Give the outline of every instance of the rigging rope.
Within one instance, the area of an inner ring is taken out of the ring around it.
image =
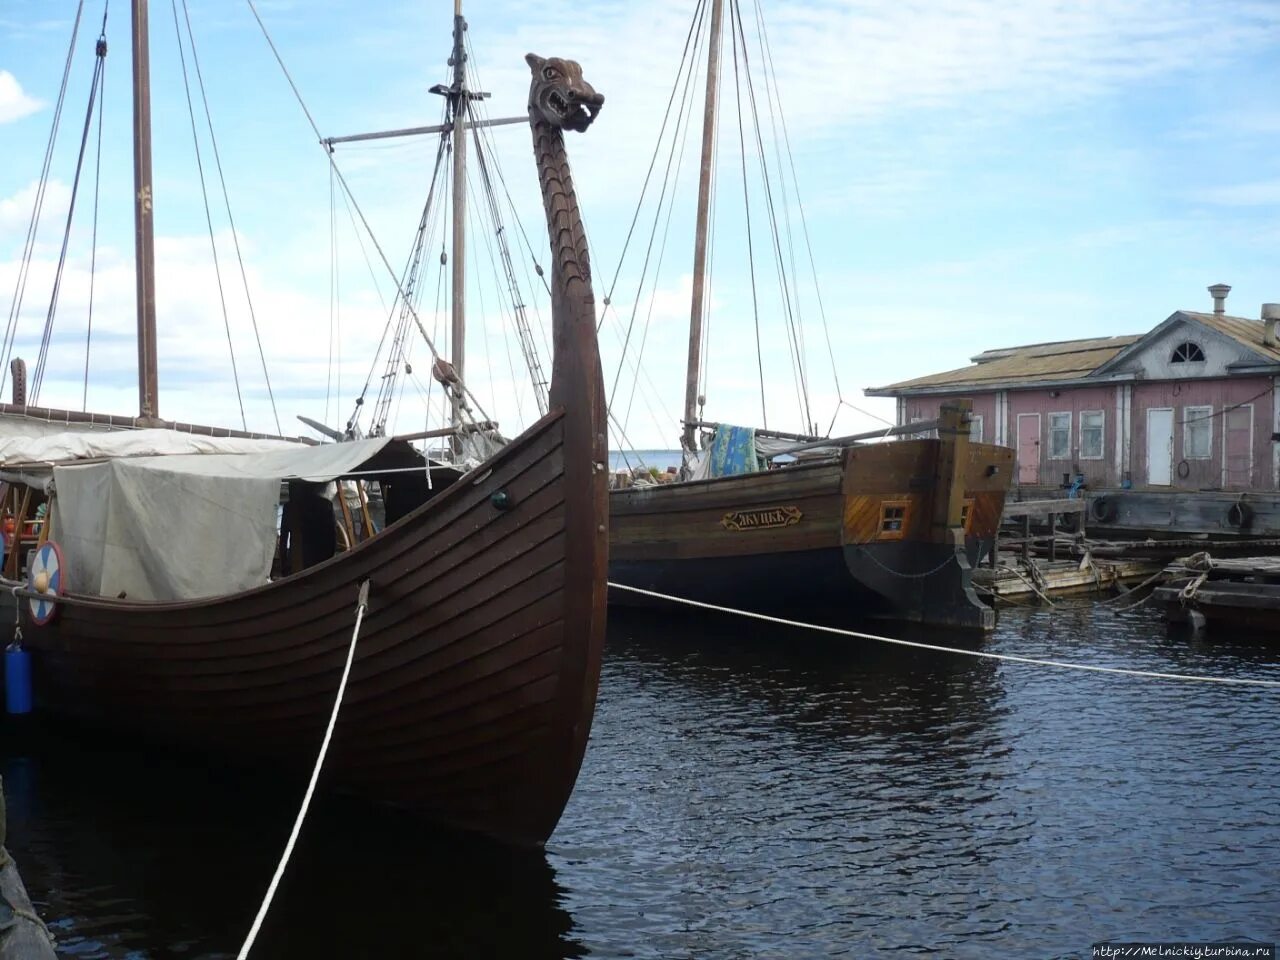
[[[492,129],[478,124],[472,127],[478,164],[492,221],[497,235],[500,258],[511,301],[511,307],[525,361],[528,368],[540,414],[546,414],[548,379],[544,371],[538,344],[534,338],[512,258],[501,207],[491,172],[495,173],[505,195],[511,215],[526,246],[531,248],[523,223],[507,188]],[[476,56],[468,34],[465,38],[469,54],[467,66],[474,80],[474,88],[482,89]],[[552,353],[537,305],[537,296],[531,296],[538,325],[543,338],[543,348],[549,357]],[[482,99],[472,102],[472,112],[479,121],[489,120],[489,116]],[[524,268],[531,295],[536,292],[526,262]],[[548,295],[550,291],[540,265],[531,254]]]
[[[329,748],[349,679],[357,643],[368,604],[370,583],[367,579],[360,585],[356,609],[355,623],[333,706],[306,791],[280,860],[268,887],[266,894],[244,943],[238,954],[238,960],[246,960],[255,942],[270,907],[295,846],[314,794],[323,765]]]
[[[689,52],[691,40],[696,36],[701,39],[700,25],[704,17],[706,0],[698,0],[686,39],[680,67],[674,80],[664,114],[663,122],[659,132],[642,187],[639,199],[627,233],[614,275],[605,298],[605,304],[610,303],[635,229],[661,146],[662,140],[670,114],[671,108]]]
[[[243,429],[248,429],[225,294],[223,286],[215,236],[208,199],[208,194],[186,63],[186,59],[177,9],[176,0],[171,0],[171,4],[185,94],[187,103],[202,199],[210,243],[216,282],[229,352],[233,377]]]
[[[670,595],[609,581],[609,588],[696,608],[743,617],[749,619],[830,634],[885,643],[893,645],[983,659],[1106,674],[1178,681],[1201,682],[1280,689],[1280,680],[1193,675],[1076,663],[1015,655],[965,649],[883,636],[756,613]]]
[[[809,401],[802,327],[797,321],[792,305],[791,291],[788,282],[771,182],[768,169],[767,152],[764,145],[757,102],[748,57],[748,45],[742,23],[739,0],[731,0],[731,30],[736,26],[736,33],[741,41],[742,63],[752,116],[754,136],[776,264],[780,291],[787,322],[788,340],[795,366],[796,382],[801,414],[804,418],[806,431],[812,429],[813,421]],[[735,71],[737,68],[737,45],[735,41]]]
[[[610,305],[636,222],[639,216],[652,172],[670,116],[671,105],[683,74],[685,83],[663,174],[662,187],[655,205],[652,223],[622,347],[622,359],[626,358],[644,288],[647,280],[658,228],[669,189],[674,194],[674,183],[678,180],[679,168],[675,161],[678,144],[683,155],[683,141],[680,136],[681,125],[686,123],[686,112],[691,103],[692,80],[696,72],[690,60],[687,72],[683,60],[677,73],[651,164],[642,187],[641,196],[605,301],[605,311]],[[621,360],[609,392],[608,405],[612,408],[622,372]],[[705,5],[700,3],[691,31],[700,23],[699,17]],[[654,292],[656,297],[657,276],[655,271]],[[597,329],[603,322],[604,314],[603,310]],[[697,35],[699,45],[702,37],[700,30]]]
[[[325,424],[331,426],[331,400],[333,392],[335,365],[334,351],[335,345],[335,333],[338,323],[339,283],[339,268],[337,238],[336,200],[332,168],[329,172],[329,187],[330,209],[329,213],[330,239],[330,298],[329,321],[329,355],[326,385]],[[338,365],[339,377],[338,388],[339,406],[341,401],[340,376],[340,368],[341,360],[339,351]],[[340,352],[340,334],[338,340]]]
[[[512,319],[532,384],[536,404],[540,415],[545,415],[548,409],[548,383],[528,321],[526,310],[520,295],[516,276],[492,178],[490,174],[487,153],[477,128],[473,127],[473,140],[487,209],[494,228],[494,233],[501,269],[501,277],[505,279],[511,305]],[[496,262],[494,266],[495,278],[499,273]],[[493,260],[493,250],[490,246],[490,255]]]
[[[609,392],[608,407],[614,409],[616,392],[626,365],[637,315],[649,274],[649,268],[665,204],[668,213],[653,275],[648,308],[639,348],[633,361],[636,373],[622,424],[629,423],[635,395],[643,369],[643,351],[656,302],[660,268],[664,259],[684,151],[690,129],[694,94],[695,66],[704,36],[700,28],[706,7],[700,2],[686,39],[685,56],[678,69],[655,150],[627,240],[628,245],[642,206],[670,116],[671,107],[682,77],[684,85],[663,173],[662,186],[655,204],[652,223],[625,333],[622,338],[619,365]],[[608,295],[605,299],[598,328],[608,311],[626,253],[625,245]],[[662,428],[646,396],[645,403],[656,427]],[[693,56],[689,57],[689,37],[694,37]],[[645,376],[651,391],[654,386]]]
[[[643,370],[642,363],[657,300],[658,279],[663,264],[673,216],[676,206],[674,199],[679,180],[679,175],[692,124],[685,120],[678,153],[674,158],[675,177],[671,184],[671,202],[667,204],[667,214],[663,229],[662,242],[658,252],[658,258],[654,268],[653,279],[648,306],[635,359],[636,369]],[[623,423],[629,423],[641,377],[637,376],[632,379],[632,385],[623,419]],[[635,319],[635,308],[633,304],[631,323],[628,326],[628,339]],[[621,375],[621,363],[615,381],[615,386]],[[655,218],[662,213],[660,205],[655,214]],[[623,352],[626,353],[626,345],[624,341]],[[693,76],[692,70],[688,76]],[[708,242],[709,250],[712,244]]]
[[[816,299],[821,319],[838,400],[836,415],[844,401],[826,312],[816,268],[816,263],[794,160],[785,113],[780,108],[781,96],[778,92],[779,106],[778,114],[800,222],[806,246]],[[778,91],[778,83],[765,21],[760,0],[755,0],[759,37],[763,45],[766,71],[766,83],[771,77],[773,89]],[[834,429],[834,414],[827,433]]]
[[[437,151],[429,189],[404,269],[396,301],[400,307],[387,357],[387,361],[370,424],[370,435],[381,435],[385,428],[399,372],[406,360],[405,344],[410,312],[420,294],[418,284],[423,253],[434,230],[433,214],[439,213],[435,203],[436,191],[439,185],[445,150],[446,135],[442,135]],[[387,324],[360,397],[362,401],[368,390],[387,331],[391,327],[392,317],[388,316]]]
[[[209,133],[210,141],[224,201],[225,208],[253,330],[277,433],[282,433],[277,409],[250,289],[243,257],[229,199],[229,195],[213,125],[206,92],[191,25],[187,0],[182,0],[188,38]],[[181,39],[178,45],[181,51]]]
[[[473,206],[468,208],[469,221],[472,225],[470,237],[478,233],[482,235],[497,288],[500,294],[507,263],[499,267],[501,252],[495,253],[495,245],[501,249],[503,228],[499,222],[495,227],[493,240],[476,226],[477,215]],[[518,412],[524,409],[524,378],[516,376],[509,337],[502,337],[505,350],[520,430],[524,428],[525,422]],[[546,383],[540,383],[539,376],[535,372],[541,366],[530,363],[527,352],[524,357],[539,416],[545,415],[548,408],[545,393],[539,391],[540,385],[545,391]],[[481,325],[485,333],[486,359],[489,371],[491,389],[495,388],[496,382],[493,375],[491,358],[492,354],[488,325],[485,321],[487,310],[484,298],[483,285],[477,285],[480,308]],[[517,337],[524,352],[526,347],[525,334],[527,330],[520,330],[520,322],[508,309],[505,300],[499,296],[498,304],[503,320],[517,328]],[[512,297],[513,306],[519,302],[515,290],[509,287]],[[468,188],[471,189],[471,177],[468,173]],[[476,145],[478,154],[481,146],[477,140]]]
[[[85,153],[92,128],[93,114],[105,66],[106,45],[105,34],[107,11],[105,4],[102,31],[96,46],[94,69],[65,224],[50,300],[42,335],[32,386],[30,401],[34,406],[37,402],[47,366],[48,353],[51,345],[53,328],[70,239],[73,220]]]
[[[3,354],[0,360],[0,391],[4,387],[8,373],[10,355],[15,341],[17,324],[33,257],[35,240],[47,190],[50,168],[69,80],[69,76],[85,0],[78,1],[58,96],[53,114],[50,133],[37,186],[33,209],[20,261],[14,296],[11,302],[9,317],[3,344]]]
[[[105,56],[107,52],[107,45],[105,35],[105,22],[108,4],[104,2],[104,25],[94,52],[104,60],[104,68],[99,83],[99,98],[94,190],[90,269],[86,332],[84,379],[82,398],[82,411],[88,411],[87,397],[96,278],[96,262],[99,210],[103,123],[105,108]]]
[[[349,204],[349,209],[353,208],[376,251],[386,272],[402,297],[404,292],[401,288],[397,275],[346,180],[329,150],[325,148],[326,156]],[[297,87],[258,11],[254,0],[246,1],[269,47],[318,141],[324,148],[323,139],[318,126]],[[411,317],[427,345],[434,361],[442,358],[416,310],[410,309]],[[491,419],[472,391],[461,380],[457,386],[462,397],[471,401],[482,420],[487,421]],[[475,422],[474,414],[463,408],[462,414]],[[459,404],[460,409],[466,405]]]
[[[736,31],[731,31],[732,36],[735,79],[735,101],[737,113],[744,205],[745,209],[747,254],[749,267],[761,403],[763,427],[768,428],[759,315],[759,308],[755,272],[754,251],[746,159],[746,150],[743,123],[738,61],[738,37]]]

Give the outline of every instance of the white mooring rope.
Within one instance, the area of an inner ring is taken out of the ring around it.
[[[608,587],[671,602],[776,624],[914,648],[973,657],[1075,670],[1158,679],[1203,682],[1274,688],[1280,688],[1280,680],[1204,676],[1150,671],[1083,664],[957,648],[887,637],[771,616],[678,597],[609,581]]]
[[[354,627],[344,667],[329,720],[304,798],[281,858],[247,937],[238,954],[238,960],[246,960],[264,921],[294,848],[310,805],[335,727],[352,666],[357,641],[368,603],[369,581],[365,580],[360,586]]]

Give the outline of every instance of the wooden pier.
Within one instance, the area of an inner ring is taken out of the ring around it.
[[[1080,499],[1053,498],[1005,503],[1002,516],[1002,531],[986,562],[974,570],[973,583],[978,592],[996,601],[1048,600],[1053,596],[1111,591],[1125,584],[1144,580],[1161,569],[1163,562],[1155,559],[1112,555],[1102,559],[1094,550],[1107,547],[1086,539],[1087,503]]]
[[[1023,562],[1030,565],[1033,547],[1038,543],[1047,543],[1050,561],[1056,561],[1059,530],[1063,529],[1081,537],[1085,534],[1086,501],[1075,499],[1056,498],[1024,501],[1006,501],[1003,508],[1001,525],[1003,529],[1011,525],[1021,527],[1019,536],[1000,535],[990,555],[990,567],[998,567],[1001,548],[1019,547]],[[1033,526],[1048,527],[1047,535],[1033,535]]]

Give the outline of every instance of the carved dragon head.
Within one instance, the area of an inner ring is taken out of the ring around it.
[[[575,61],[556,58],[543,58],[531,53],[525,56],[532,72],[528,109],[533,120],[546,122],[554,127],[582,132],[592,124],[604,101],[603,95],[597,94],[592,86],[583,79],[580,65]]]

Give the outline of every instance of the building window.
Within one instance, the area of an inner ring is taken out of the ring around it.
[[[1205,356],[1202,349],[1198,344],[1191,342],[1184,342],[1175,347],[1171,357],[1171,363],[1205,362]]]
[[[1104,411],[1085,411],[1080,413],[1080,438],[1079,455],[1081,459],[1102,459],[1104,446]]]
[[[910,501],[904,500],[895,501],[883,501],[881,505],[881,518],[878,539],[883,540],[896,540],[904,538]]]
[[[972,498],[967,498],[962,501],[961,516],[961,525],[967,534],[970,532],[973,513],[972,509],[974,501]]]
[[[937,435],[936,427],[928,430],[922,430],[917,433],[905,435],[903,439],[922,438],[935,438]],[[916,416],[911,418],[911,423],[914,424],[920,423],[926,420],[922,417]]]
[[[1188,459],[1209,459],[1211,455],[1213,411],[1213,406],[1188,406],[1183,408],[1183,424],[1184,428],[1183,447],[1183,458]]]
[[[970,421],[969,439],[973,442],[982,442],[983,438],[984,422],[983,415],[972,415]]]
[[[1071,448],[1070,439],[1072,414],[1069,412],[1048,414],[1049,451],[1048,459],[1069,459]]]

